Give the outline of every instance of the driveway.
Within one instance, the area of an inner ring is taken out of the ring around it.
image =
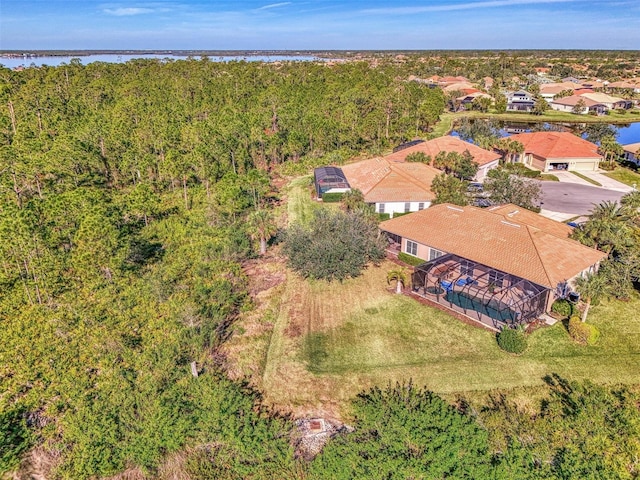
[[[614,201],[618,202],[625,193],[621,191],[611,190],[600,187],[575,183],[543,181],[541,182],[542,194],[541,208],[548,211],[576,215],[588,215],[594,206],[605,201]]]
[[[618,181],[603,175],[602,171],[597,172],[578,172],[585,176],[599,183],[605,189],[623,192],[629,192],[633,190],[633,188]],[[561,183],[571,183],[583,185],[594,185],[589,182],[568,171],[555,171],[550,172],[557,177]]]

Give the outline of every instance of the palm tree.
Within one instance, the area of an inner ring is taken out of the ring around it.
[[[260,255],[266,254],[267,242],[277,231],[277,227],[273,220],[272,215],[267,210],[261,209],[262,210],[257,210],[251,213],[248,219],[248,224],[250,236],[254,239],[258,239],[260,243]]]
[[[575,287],[577,291],[585,301],[585,307],[581,318],[584,323],[587,318],[588,312],[592,302],[596,302],[601,298],[607,296],[607,289],[608,285],[604,276],[596,273],[588,273],[584,276],[576,278]]]
[[[402,287],[406,284],[407,278],[406,274],[404,270],[400,268],[395,269],[391,270],[387,273],[387,282],[389,285],[392,281],[396,281],[396,294],[402,294]]]

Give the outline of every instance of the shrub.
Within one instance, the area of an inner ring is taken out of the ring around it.
[[[413,266],[417,266],[422,264],[425,263],[425,260],[419,258],[409,254],[402,252],[401,251],[398,255],[398,259],[403,262],[409,265]]]
[[[341,211],[332,212],[327,209],[321,209],[316,212],[310,227],[295,225],[288,230],[283,249],[288,258],[289,266],[307,278],[323,279],[330,280],[334,279],[341,280],[359,275],[369,261],[376,262],[384,257],[386,243],[379,233],[377,225],[365,212],[351,212],[345,213]]]
[[[573,313],[573,306],[568,300],[564,299],[558,299],[553,303],[551,308],[552,312],[564,317],[570,317]]]
[[[344,197],[344,193],[323,193],[322,198],[323,202],[328,203],[336,203],[342,201],[343,197]]]
[[[389,220],[390,218],[390,214],[388,213],[378,213],[378,219],[381,221]]]
[[[497,335],[497,342],[500,348],[511,353],[519,354],[525,351],[527,347],[527,338],[523,328],[503,328]]]
[[[578,315],[573,315],[569,320],[568,328],[569,334],[573,340],[579,343],[589,345],[591,346],[596,344],[599,338],[600,334],[599,330],[593,325],[582,322]]]

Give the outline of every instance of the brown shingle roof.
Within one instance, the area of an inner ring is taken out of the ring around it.
[[[432,201],[435,197],[430,188],[434,177],[442,172],[423,163],[394,163],[382,158],[375,158],[346,165],[341,167],[351,187],[359,190],[363,193],[365,201],[369,203],[388,202]]]
[[[473,157],[475,162],[481,166],[485,165],[499,159],[500,155],[494,152],[483,149],[473,144],[464,141],[457,137],[448,135],[427,141],[391,154],[384,157],[386,159],[392,161],[405,161],[407,156],[412,153],[422,152],[433,158],[440,152],[452,152],[463,153],[467,150]]]
[[[460,207],[447,204],[441,204],[407,215],[382,222],[380,229],[420,243],[529,280],[539,285],[552,288],[576,275],[605,258],[606,254],[585,246],[567,237],[568,230],[531,212],[526,212],[513,204],[490,210],[470,206]],[[519,211],[510,216],[509,212]]]
[[[513,135],[510,138],[523,144],[526,153],[530,153],[543,158],[603,158],[597,151],[597,145],[587,141],[569,132],[557,132],[547,131],[545,132],[538,132],[524,133]]]

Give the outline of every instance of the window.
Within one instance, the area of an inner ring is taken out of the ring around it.
[[[404,212],[406,213],[410,212],[410,210],[411,204],[408,202],[406,202],[404,208]]]
[[[409,255],[417,256],[417,247],[418,247],[417,243],[409,240],[407,240],[406,243],[406,253],[411,254]]]
[[[380,203],[379,206],[379,213],[385,213],[385,205],[384,203]]]
[[[430,249],[429,260],[434,260],[444,255],[444,252],[442,252],[433,248]]]
[[[418,210],[422,210],[426,207],[423,206],[425,205],[424,202],[420,202],[418,205]]]
[[[489,283],[492,284],[497,287],[502,287],[505,278],[505,274],[501,272],[491,271],[489,273]]]
[[[473,276],[474,273],[475,263],[467,260],[463,260],[460,264],[460,271],[461,275],[472,276]]]

